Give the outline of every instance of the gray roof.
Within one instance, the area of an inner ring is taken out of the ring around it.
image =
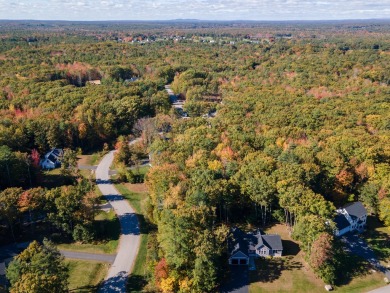
[[[246,255],[248,254],[248,250],[255,250],[257,245],[261,239],[261,235],[259,231],[255,233],[247,233],[236,227],[232,229],[230,236],[228,240],[228,244],[229,250],[231,254],[232,255],[240,251]]]
[[[361,202],[353,202],[355,203],[351,203],[344,206],[343,209],[345,209],[351,217],[352,218],[354,217],[359,218],[365,215],[367,215],[367,212],[365,208]]]
[[[264,245],[265,245],[271,249],[274,250],[283,250],[283,248],[281,238],[279,235],[273,235],[269,234],[271,235],[261,235]]]
[[[340,214],[339,214],[335,217],[334,221],[338,230],[340,231],[345,228],[349,226],[350,226],[350,224],[347,219],[346,219],[344,215]]]
[[[233,228],[229,237],[228,244],[229,250],[232,255],[240,251],[248,256],[248,250],[255,250],[264,244],[266,246],[270,249],[275,250],[283,250],[282,242],[279,235],[261,235],[260,231],[253,233],[248,233],[244,232],[238,228]]]
[[[229,250],[231,254],[232,255],[240,251],[241,252],[248,256],[248,248],[249,244],[246,238],[247,234],[240,229],[238,228],[233,228],[232,230],[231,237],[229,237],[228,246],[229,246]]]

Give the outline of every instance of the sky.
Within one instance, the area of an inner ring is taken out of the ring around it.
[[[48,20],[158,20],[185,19],[220,20],[319,20],[352,19],[390,18],[390,0],[255,0],[126,0],[0,0],[0,19],[25,19]]]

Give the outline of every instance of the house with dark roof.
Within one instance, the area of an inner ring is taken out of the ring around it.
[[[337,210],[337,215],[334,220],[336,227],[335,236],[341,236],[349,232],[355,231],[359,232],[363,231],[366,224],[367,218],[367,212],[365,208],[361,202],[353,202],[355,203],[350,203]]]
[[[53,169],[57,168],[61,166],[61,160],[63,156],[63,150],[54,148],[54,149],[45,154],[44,158],[40,161],[40,165],[42,169]]]
[[[230,255],[229,260],[229,264],[234,265],[249,265],[249,257],[264,257],[271,256],[278,257],[282,256],[283,248],[281,239],[279,235],[272,235],[262,234],[258,231],[254,233],[247,233],[238,228],[233,228],[229,237],[228,243],[228,247]]]

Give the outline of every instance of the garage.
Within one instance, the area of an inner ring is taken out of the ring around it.
[[[244,258],[232,258],[230,264],[233,265],[248,265],[248,259]]]
[[[231,256],[229,260],[229,264],[232,265],[248,265],[249,261],[249,257],[240,251],[238,251],[238,252]]]

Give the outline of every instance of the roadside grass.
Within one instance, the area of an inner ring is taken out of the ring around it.
[[[390,228],[385,226],[375,217],[369,216],[367,220],[367,229],[363,235],[368,244],[374,251],[379,260],[384,264],[390,265]]]
[[[103,203],[107,203],[107,201],[104,197],[102,193],[98,187],[99,186],[95,185],[95,190],[94,190],[96,195],[100,197],[99,198],[102,204]]]
[[[250,284],[249,293],[272,292],[304,292],[320,292],[324,291],[325,283],[315,275],[313,271],[304,259],[304,253],[300,251],[299,246],[290,236],[285,225],[278,224],[265,231],[270,234],[277,234],[281,235],[284,249],[282,258],[257,259],[256,264],[257,270],[249,272]],[[348,259],[351,273],[350,279],[345,279],[345,284],[340,284],[334,286],[335,292],[350,293],[348,292],[356,293],[365,292],[383,286],[383,276],[380,272],[372,273],[369,272],[369,267],[363,260],[359,260],[354,256],[351,255]]]
[[[90,154],[82,155],[78,155],[78,164],[80,165],[84,165],[93,166],[97,165],[102,158],[105,154],[105,153],[100,151]]]
[[[141,166],[132,166],[128,168],[134,174],[135,180],[134,184],[142,184],[144,181],[146,173],[147,173],[150,168],[150,166],[148,165],[143,165]],[[114,182],[118,182],[119,175],[120,174],[116,173],[112,175],[111,174],[111,178]],[[116,171],[116,168],[114,164],[112,164],[110,170],[115,171]]]
[[[83,169],[81,170],[79,170],[79,171],[82,177],[83,176],[84,178],[91,179],[95,179],[95,177],[94,173],[91,172],[91,170]]]
[[[119,241],[120,228],[120,224],[118,219],[113,210],[107,213],[103,211],[99,211],[95,218],[95,230],[97,234],[97,241],[94,243],[66,243],[58,244],[57,247],[62,250],[80,251],[84,252],[113,254],[116,253]]]
[[[104,263],[96,262],[93,261],[77,260],[68,259],[64,261],[69,265],[69,292],[83,293],[87,293],[96,292],[100,283],[104,278],[108,270],[109,265]]]
[[[126,184],[115,184],[115,187],[123,196],[135,210],[137,214],[143,214],[143,202],[146,198],[147,194],[145,193],[138,193],[130,191],[126,186]]]
[[[149,226],[145,219],[143,206],[145,200],[147,196],[147,193],[138,193],[130,191],[127,184],[116,184],[115,186],[116,188],[136,211],[137,215],[140,225],[141,234],[140,245],[136,260],[133,269],[132,274],[129,276],[127,286],[127,292],[142,292],[143,287],[147,284],[146,275],[147,271],[146,267],[147,247],[149,230]]]

